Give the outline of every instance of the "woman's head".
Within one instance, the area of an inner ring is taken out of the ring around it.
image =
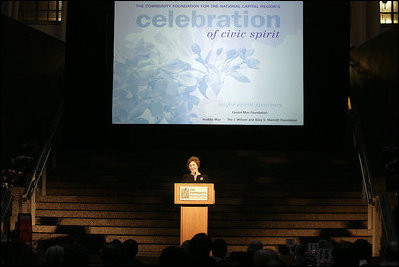
[[[199,158],[195,156],[191,156],[187,161],[187,167],[191,172],[195,172],[198,171],[198,170],[200,166],[200,162]]]

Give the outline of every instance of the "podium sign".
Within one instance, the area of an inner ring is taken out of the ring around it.
[[[197,233],[207,233],[208,225],[208,205],[211,205],[215,203],[215,199],[214,184],[206,183],[201,183],[197,184],[193,183],[175,183],[175,187],[174,204],[181,204],[180,240],[180,244],[187,240],[189,240]]]
[[[193,204],[206,205],[210,205],[215,203],[215,199],[214,184],[208,183],[197,183],[199,184],[191,183],[175,183],[175,193],[174,204]]]
[[[181,186],[180,189],[180,200],[184,201],[185,200],[200,200],[204,201],[208,200],[208,188],[206,187],[201,187],[185,186]]]

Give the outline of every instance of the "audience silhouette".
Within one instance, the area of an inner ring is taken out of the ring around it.
[[[217,239],[213,241],[212,246],[212,258],[214,262],[218,265],[222,265],[226,263],[227,249],[227,242],[223,239]]]
[[[123,266],[140,266],[144,264],[141,261],[136,258],[136,256],[138,252],[138,244],[135,240],[131,239],[128,239],[123,242],[122,247],[122,257],[121,262]]]
[[[185,241],[181,246],[170,246],[165,248],[159,256],[157,265],[164,266],[318,266],[398,266],[398,242],[392,242],[381,250],[381,258],[372,258],[372,246],[366,239],[359,239],[352,243],[344,241],[339,243],[333,243],[323,237],[318,241],[319,249],[326,249],[332,251],[332,262],[317,262],[317,254],[307,251],[307,244],[300,243],[295,245],[289,256],[290,260],[269,248],[264,248],[262,241],[253,240],[248,246],[246,251],[233,251],[228,254],[228,245],[225,239],[216,239],[213,243],[211,239],[206,233],[199,233],[190,240]],[[41,257],[33,252],[31,248],[16,242],[3,242],[1,252],[1,266],[90,266],[94,264],[89,261],[89,254],[85,245],[78,243],[72,243],[52,244],[47,247]],[[136,258],[139,250],[139,244],[133,239],[124,240],[123,244],[120,240],[116,239],[111,242],[104,242],[98,254],[102,262],[94,265],[100,266],[146,266],[143,262]]]
[[[214,260],[210,257],[210,253],[212,246],[212,242],[210,238],[207,234],[203,233],[198,233],[200,234],[197,234],[190,240],[189,251],[191,255],[192,265],[201,265],[199,266],[208,265],[214,265]]]
[[[189,253],[187,250],[181,247],[173,246],[169,246],[163,250],[160,256],[159,261],[160,265],[165,266],[186,266],[191,265],[191,261]]]

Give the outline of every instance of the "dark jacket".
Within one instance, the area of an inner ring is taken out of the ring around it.
[[[194,176],[189,173],[190,174],[184,174],[182,178],[182,183],[210,183],[210,181],[207,175],[204,174],[198,175],[196,181],[194,181]]]

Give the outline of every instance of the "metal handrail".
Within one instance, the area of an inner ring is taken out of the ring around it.
[[[30,200],[34,193],[36,189],[44,170],[47,163],[48,158],[52,149],[53,140],[56,133],[60,124],[64,109],[64,103],[60,103],[56,115],[54,119],[48,136],[44,144],[41,152],[39,157],[36,162],[35,167],[31,175],[31,178],[27,181],[24,192],[22,198],[25,201]]]
[[[368,204],[373,206],[377,206],[381,212],[381,216],[382,224],[385,236],[387,241],[390,242],[396,240],[397,242],[397,232],[395,223],[393,222],[392,213],[385,199],[384,195],[379,196],[379,200],[377,202],[377,196],[375,192],[375,188],[372,174],[370,170],[368,160],[366,147],[364,141],[364,136],[363,136],[357,109],[355,105],[349,109],[352,121],[354,139],[354,143],[360,166],[362,174],[363,185],[365,189],[365,193]]]
[[[364,139],[360,125],[356,106],[354,105],[350,111],[350,113],[352,120],[354,140],[355,149],[358,157],[359,162],[362,175],[363,184],[365,188],[366,198],[368,203],[374,205],[374,201],[376,196],[374,184],[373,180],[373,176],[369,167],[366,147],[364,141]]]

